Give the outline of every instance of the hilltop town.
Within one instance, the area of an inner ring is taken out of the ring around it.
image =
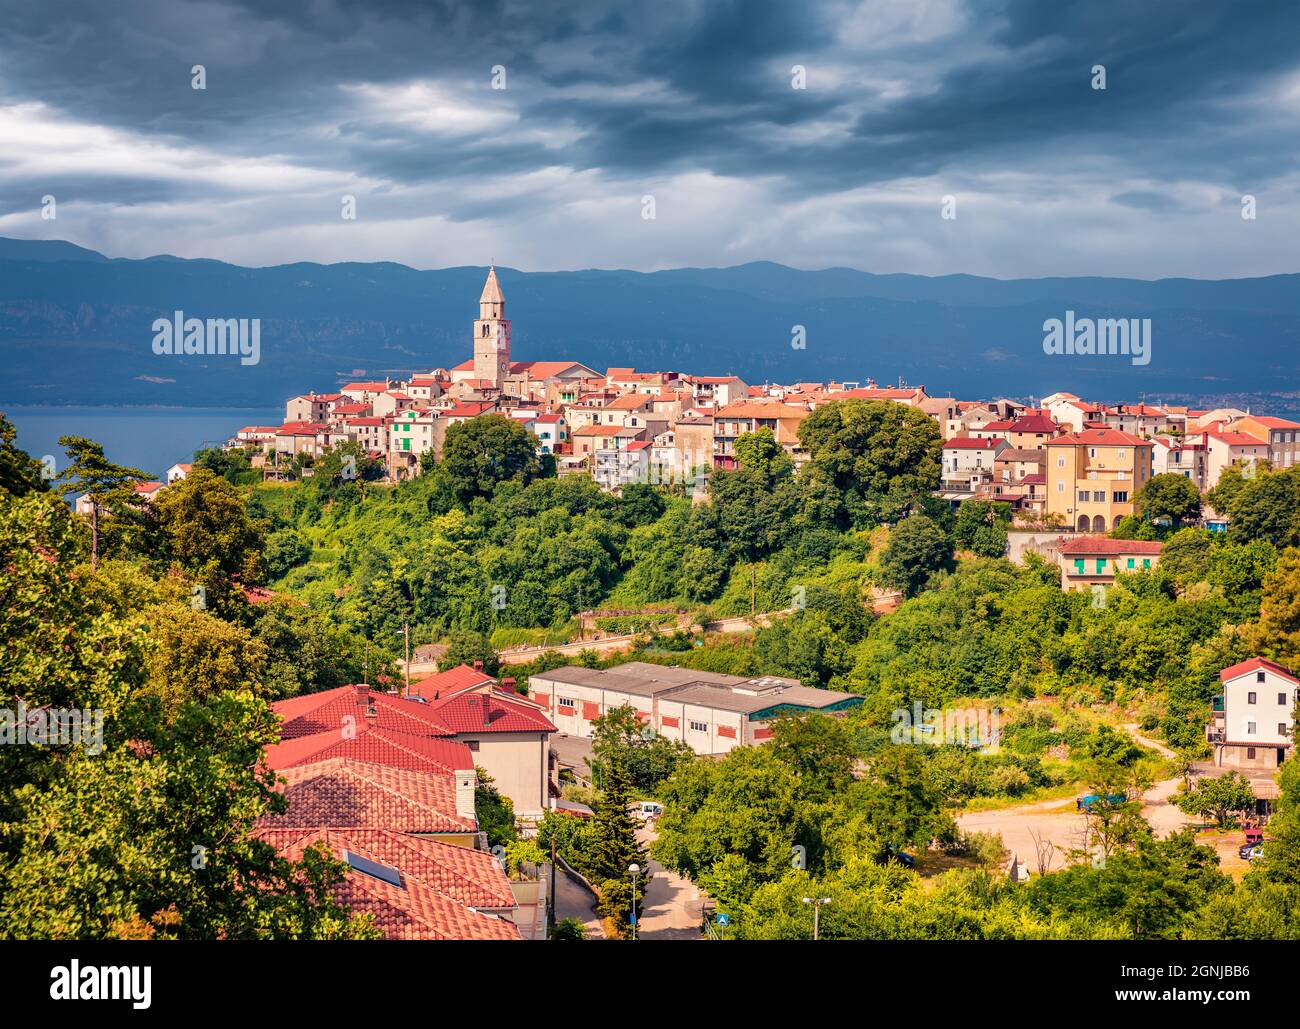
[[[437,368],[404,380],[350,381],[336,390],[289,397],[282,425],[242,426],[225,447],[254,451],[253,463],[269,478],[288,477],[343,442],[353,442],[382,465],[394,483],[416,475],[426,454],[438,461],[448,427],[491,413],[517,420],[535,435],[539,453],[553,457],[557,474],[590,474],[603,489],[616,493],[631,482],[688,483],[701,493],[711,470],[735,468],[737,438],[767,427],[798,468],[809,458],[799,439],[799,425],[819,406],[841,400],[884,400],[921,410],[936,422],[944,439],[941,495],[955,504],[969,498],[1004,501],[1028,522],[1078,532],[1107,532],[1135,512],[1134,497],[1152,476],[1172,472],[1185,476],[1203,493],[1213,488],[1226,468],[1266,462],[1274,469],[1287,469],[1300,461],[1300,423],[1232,408],[1201,409],[1145,403],[1096,404],[1064,390],[1029,403],[930,396],[923,385],[878,386],[876,382],[747,383],[737,376],[705,376],[682,372],[609,368],[602,373],[576,361],[514,361],[504,294],[493,267],[488,274],[472,329],[473,356],[451,369]],[[1220,529],[1223,521],[1210,512],[1207,524]]]

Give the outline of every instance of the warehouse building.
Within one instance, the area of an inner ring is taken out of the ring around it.
[[[759,743],[771,736],[770,721],[780,713],[803,711],[839,712],[862,703],[861,695],[807,687],[793,679],[778,677],[747,678],[643,662],[629,662],[606,670],[569,666],[530,676],[528,696],[546,710],[559,732],[590,739],[593,721],[615,708],[631,705],[642,722],[664,737],[684,741],[700,755],[723,754],[737,746]]]

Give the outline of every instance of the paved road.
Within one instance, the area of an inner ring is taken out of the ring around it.
[[[584,886],[559,867],[556,876],[556,919],[576,918],[586,926],[588,939],[605,939],[600,919],[594,909],[592,896]]]
[[[702,912],[702,902],[699,889],[688,880],[665,868],[656,861],[650,860],[649,866],[653,874],[648,888],[641,902],[638,940],[699,940],[703,938],[700,931]],[[647,846],[657,837],[653,826],[648,825],[638,830],[638,838]]]

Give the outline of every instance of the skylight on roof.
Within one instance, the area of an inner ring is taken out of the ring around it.
[[[397,868],[379,863],[345,849],[344,854],[346,862],[352,869],[399,888],[403,887],[401,873]]]

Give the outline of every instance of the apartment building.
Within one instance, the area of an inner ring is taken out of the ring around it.
[[[1300,463],[1300,423],[1276,417],[1246,415],[1230,424],[1232,431],[1250,436],[1268,445],[1268,460],[1273,469],[1282,470]]]
[[[1261,657],[1254,657],[1220,671],[1222,693],[1213,699],[1213,718],[1206,731],[1208,742],[1214,747],[1214,763],[1220,767],[1243,769],[1271,769],[1280,766],[1290,754],[1294,745],[1294,714],[1300,690],[1300,680],[1287,668]]]
[[[720,468],[733,468],[737,466],[734,445],[739,436],[765,428],[771,429],[777,442],[798,464],[808,457],[799,440],[798,427],[810,412],[805,408],[773,401],[743,401],[726,405],[716,411],[713,421],[713,466]]]
[[[1047,512],[1061,515],[1065,524],[1081,532],[1101,533],[1115,528],[1123,517],[1134,513],[1134,497],[1152,476],[1153,446],[1151,442],[1117,430],[1096,428],[1058,437],[1047,442]]]
[[[1267,442],[1246,433],[1212,428],[1202,431],[1193,441],[1199,439],[1204,445],[1206,456],[1206,489],[1211,489],[1216,485],[1225,470],[1234,465],[1246,467],[1269,460],[1270,447]]]

